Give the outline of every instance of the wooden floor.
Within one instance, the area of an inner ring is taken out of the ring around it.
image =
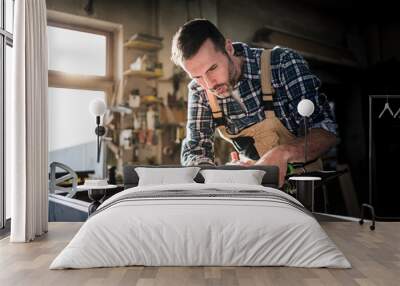
[[[138,285],[142,286],[159,285],[175,286],[182,285],[253,285],[257,286],[266,285],[379,285],[387,286],[400,284],[400,223],[377,223],[376,231],[370,231],[367,225],[360,226],[357,222],[323,222],[321,224],[352,264],[353,268],[348,270],[332,269],[312,269],[281,267],[131,267],[76,270],[48,270],[49,264],[79,229],[82,223],[50,223],[49,233],[43,237],[31,243],[25,244],[10,244],[7,238],[0,241],[0,286],[35,285],[71,286],[78,285]]]

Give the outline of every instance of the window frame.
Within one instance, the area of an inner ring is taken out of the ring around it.
[[[5,186],[6,182],[5,171],[5,140],[6,120],[5,116],[6,94],[6,82],[5,78],[6,66],[6,60],[7,56],[6,54],[7,46],[13,48],[13,34],[6,30],[6,17],[5,0],[0,0],[0,11],[1,15],[0,28],[0,61],[2,64],[0,68],[0,116],[1,120],[0,127],[0,236],[8,234],[10,230],[10,219],[6,219],[6,190]],[[13,4],[13,8],[12,10],[15,17],[15,0],[12,0]]]
[[[113,33],[108,31],[92,28],[83,25],[67,23],[60,19],[59,21],[55,20],[48,20],[47,25],[54,27],[101,35],[106,37],[106,76],[72,74],[64,72],[49,69],[48,73],[49,77],[49,81],[48,86],[51,87],[61,88],[82,89],[104,91],[106,94],[106,98],[110,98],[114,83],[113,66]]]
[[[106,100],[108,105],[115,104],[116,99],[122,97],[123,89],[123,52],[124,48],[123,43],[124,39],[123,30],[123,25],[118,23],[110,22],[98,19],[75,15],[59,11],[47,9],[47,21],[48,25],[86,32],[105,34],[109,34],[109,41],[107,41],[108,57],[107,63],[108,67],[106,69],[108,72],[105,77],[99,76],[77,76],[69,74],[61,73],[57,71],[49,71],[49,86],[54,87],[84,89],[105,91],[106,95]]]
[[[48,9],[47,12],[47,25],[57,27],[103,35],[106,35],[107,50],[106,69],[106,76],[77,75],[53,70],[48,70],[48,87],[74,89],[79,89],[101,91],[105,92],[105,101],[108,106],[115,105],[118,100],[123,94],[123,85],[124,81],[123,70],[123,52],[124,48],[123,44],[124,38],[122,24],[86,17]],[[102,162],[103,164],[102,168],[105,173],[106,162]]]

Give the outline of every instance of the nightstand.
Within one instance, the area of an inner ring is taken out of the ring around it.
[[[314,196],[315,182],[321,180],[321,177],[307,176],[293,176],[288,179],[291,181],[295,181],[296,185],[296,199],[298,199],[306,208],[312,212],[314,212]]]
[[[84,185],[77,186],[78,189],[83,190],[88,190],[88,196],[92,201],[88,208],[88,213],[89,217],[92,213],[94,213],[98,207],[103,201],[106,196],[108,190],[110,190],[114,189],[118,187],[117,185],[110,185],[106,184],[100,185],[96,185],[86,184],[86,181]]]

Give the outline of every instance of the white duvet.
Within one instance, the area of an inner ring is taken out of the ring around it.
[[[156,266],[280,266],[350,268],[350,264],[341,252],[330,239],[311,214],[304,210],[299,202],[290,196],[276,189],[252,185],[210,184],[194,184],[187,184],[137,187],[126,190],[115,195],[104,202],[95,214],[87,220],[72,240],[50,265],[50,269],[106,267],[135,265]],[[244,193],[239,198],[234,195],[225,197],[213,196],[192,197],[175,195],[174,197],[146,198],[134,198],[141,192],[166,192],[175,190],[197,192],[202,194],[229,191]],[[263,191],[268,198],[250,196],[252,191]]]

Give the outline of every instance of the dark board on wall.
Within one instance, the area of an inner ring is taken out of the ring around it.
[[[400,95],[370,95],[369,100],[369,106],[370,108],[369,117],[369,189],[370,203],[374,206],[377,216],[382,219],[389,219],[400,220],[400,158]]]

